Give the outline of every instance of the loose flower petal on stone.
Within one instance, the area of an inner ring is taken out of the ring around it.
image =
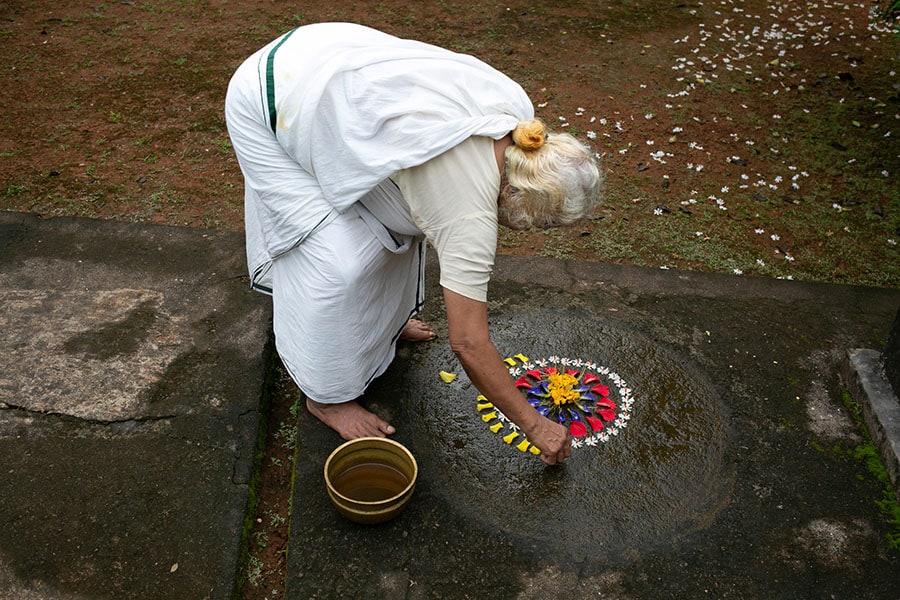
[[[570,432],[573,436],[577,438],[581,438],[586,436],[588,432],[587,428],[582,422],[578,421],[573,421],[569,427]]]
[[[597,432],[602,430],[604,426],[603,422],[595,417],[586,417],[586,420],[594,432]]]
[[[615,411],[610,409],[603,409],[596,412],[598,413],[603,420],[608,422],[614,420],[616,416]]]
[[[609,395],[609,390],[608,386],[602,384],[598,384],[592,387],[590,391],[598,394],[605,397]]]

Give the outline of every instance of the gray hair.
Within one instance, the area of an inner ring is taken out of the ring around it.
[[[510,186],[499,204],[498,210],[501,222],[518,229],[537,227],[543,228],[570,224],[588,215],[599,198],[602,179],[598,165],[590,149],[569,134],[552,134],[543,138],[536,149],[525,149],[515,142],[505,149],[506,176]],[[527,122],[531,127],[536,122]],[[518,137],[514,131],[514,141]]]

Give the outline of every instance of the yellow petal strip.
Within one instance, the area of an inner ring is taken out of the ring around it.
[[[510,366],[515,366],[516,362],[514,359],[510,358],[507,358],[503,360],[506,363]]]
[[[523,441],[521,442],[515,447],[522,452],[526,452],[530,444],[530,443],[527,439],[523,439]]]
[[[528,357],[520,353],[516,355],[515,354],[515,358],[519,359],[519,361],[524,363],[529,361]]]
[[[503,441],[508,444],[512,444],[512,443],[515,439],[519,435],[518,432],[513,432],[503,437]]]
[[[497,421],[497,422],[490,426],[490,430],[494,433],[498,433],[503,427],[503,423],[501,421]]]
[[[498,418],[497,414],[496,412],[492,412],[481,416],[482,420],[487,423],[494,419]]]
[[[493,404],[489,402],[484,402],[486,403],[481,403],[477,404],[477,410],[480,412],[484,410],[493,408]]]
[[[538,447],[532,445],[529,449],[530,454],[539,455],[541,454],[541,450],[537,448]]]

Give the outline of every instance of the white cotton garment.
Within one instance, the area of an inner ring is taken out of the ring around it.
[[[273,258],[297,246],[313,231],[323,226],[394,172],[421,164],[475,135],[498,139],[510,132],[519,121],[533,119],[533,106],[521,86],[481,60],[417,41],[401,39],[360,25],[345,23],[319,23],[298,28],[267,45],[244,62],[232,78],[226,102],[226,118],[247,187],[245,203],[247,214],[248,265],[255,281],[267,271]]]
[[[407,237],[388,230],[360,203],[335,216],[333,221],[308,237],[307,241],[273,261],[273,323],[277,351],[291,376],[307,397],[321,403],[339,403],[359,398],[373,379],[385,371],[394,357],[398,338],[409,318],[420,310],[423,302],[424,242],[421,237]],[[400,194],[392,184],[386,193]]]
[[[477,136],[497,140],[510,132],[519,121],[533,119],[532,103],[518,84],[478,59],[419,42],[400,39],[357,24],[328,23],[303,26],[278,38],[246,60],[230,80],[225,106],[226,123],[245,181],[245,217],[248,265],[254,289],[272,294],[276,348],[294,380],[309,398],[328,404],[356,399],[392,361],[397,340],[408,319],[422,308],[425,243],[414,212],[390,177],[395,173],[424,164]],[[495,202],[500,178],[487,141],[482,138],[477,170],[449,178],[456,187],[473,178],[480,184],[468,191],[488,203]],[[477,268],[466,268],[479,280],[464,283],[473,295],[482,296],[494,254],[480,253]],[[435,202],[456,201],[463,210],[462,194],[437,196],[433,187],[416,187]],[[481,210],[479,221],[495,237],[494,210]],[[434,222],[422,221],[438,240]],[[494,243],[488,235],[481,242]]]

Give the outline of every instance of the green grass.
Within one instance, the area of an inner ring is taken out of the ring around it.
[[[862,417],[862,408],[846,391],[843,395],[843,403],[849,409],[855,420],[863,432],[864,441],[853,450],[852,454],[855,459],[863,463],[870,474],[875,477],[881,487],[880,497],[874,500],[886,523],[888,530],[886,537],[888,547],[895,550],[900,550],[900,505],[890,480],[885,466],[880,457]]]

